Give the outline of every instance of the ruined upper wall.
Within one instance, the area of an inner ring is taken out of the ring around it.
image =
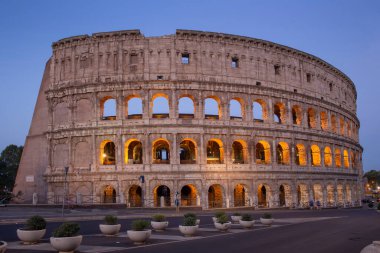
[[[177,30],[175,35],[156,37],[144,37],[138,29],[122,31],[98,33],[67,38],[53,43],[53,53],[51,70],[52,89],[69,86],[115,82],[151,81],[159,79],[170,81],[190,81],[228,83],[255,85],[307,95],[322,99],[352,111],[356,112],[356,100],[357,94],[353,82],[343,73],[331,65],[317,57],[292,48],[267,41],[240,36],[217,33],[186,30]],[[190,58],[190,64],[183,64],[181,60],[183,54],[188,54]],[[231,59],[238,59],[238,68],[231,68]]]

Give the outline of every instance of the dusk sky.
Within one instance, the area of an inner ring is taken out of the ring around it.
[[[380,1],[349,1],[345,0],[295,1],[255,1],[251,0],[241,1],[204,0],[196,1],[110,1],[67,1],[16,1],[2,1],[0,5],[0,98],[1,104],[0,151],[10,144],[23,145],[28,132],[45,65],[52,53],[51,42],[70,36],[118,30],[139,29],[146,36],[157,36],[175,33],[175,29],[188,29],[226,33],[245,36],[267,40],[298,49],[314,55],[330,63],[345,73],[355,83],[358,95],[358,116],[361,122],[360,135],[360,142],[364,149],[363,161],[365,170],[380,169],[379,149],[380,129],[379,105],[375,104],[380,100]]]

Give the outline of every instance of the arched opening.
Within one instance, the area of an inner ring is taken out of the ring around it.
[[[301,106],[296,105],[292,107],[292,120],[294,125],[301,125],[302,121],[302,111],[300,107]]]
[[[209,140],[207,146],[207,164],[222,164],[223,162],[223,153],[222,142],[219,140]]]
[[[234,99],[230,100],[230,106],[229,104],[230,114],[230,119],[242,119],[243,117],[243,104],[241,99]]]
[[[222,208],[223,206],[223,190],[222,186],[218,184],[213,184],[215,185],[211,185],[208,190],[208,204],[209,208]]]
[[[196,162],[196,147],[193,141],[189,140],[183,140],[180,144],[180,164],[195,164]]]
[[[289,147],[287,143],[285,142],[280,142],[277,146],[277,150],[276,148],[277,154],[277,163],[283,165],[289,165],[290,163],[289,151]]]
[[[221,118],[221,113],[220,102],[218,98],[216,97],[210,97],[205,99],[204,108],[205,119],[208,119],[217,120]]]
[[[181,206],[196,206],[197,204],[197,191],[194,185],[189,184],[182,187],[181,192]]]
[[[321,156],[319,147],[316,145],[312,145],[310,151],[311,149],[311,165],[314,166],[321,166]]]
[[[170,188],[165,185],[161,185],[157,187],[156,187],[153,192],[154,200],[155,207],[158,207],[171,206],[171,201]]]
[[[259,100],[255,100],[255,101],[253,104],[253,118],[255,122],[262,122],[267,119],[268,114],[267,112],[267,108],[266,104],[264,100],[258,99]]]
[[[346,150],[344,150],[343,153],[344,166],[345,168],[349,168],[349,160],[348,151]]]
[[[256,163],[259,164],[270,164],[271,160],[270,150],[270,146],[268,142],[264,141],[259,141],[256,145]]]
[[[140,186],[136,185],[132,185],[129,189],[128,194],[128,199],[130,208],[131,207],[142,207],[142,189]]]
[[[308,191],[307,186],[303,184],[299,184],[297,188],[297,202],[299,207],[308,207],[308,200],[309,202]]]
[[[116,203],[116,193],[115,189],[112,186],[108,185],[104,188],[103,195],[103,203]]]
[[[340,117],[339,122],[340,120],[340,134],[343,136],[345,134],[345,130],[344,119],[343,117]]]
[[[320,184],[314,184],[313,187],[313,197],[315,202],[319,201],[321,204],[323,200],[323,193],[322,188]]]
[[[335,205],[334,189],[334,186],[332,185],[328,185],[327,188],[327,205],[330,206],[330,207]]]
[[[128,164],[142,164],[143,162],[143,157],[142,144],[140,141],[136,140],[131,140],[125,143],[125,163]]]
[[[335,115],[331,115],[331,126],[332,132],[337,133],[337,124],[336,117]]]
[[[321,129],[325,131],[329,130],[328,129],[328,116],[326,112],[325,111],[321,111],[323,112],[320,112],[320,119]]]
[[[102,120],[116,120],[116,99],[115,99],[111,97],[104,97],[104,98],[100,100],[100,108]]]
[[[309,108],[307,112],[308,118],[307,116],[308,127],[311,128],[316,128],[316,114],[314,109],[310,108]]]
[[[330,147],[326,146],[324,150],[324,163],[325,167],[331,167],[332,165],[332,153]]]
[[[244,164],[244,157],[245,157],[243,144],[239,141],[234,141],[232,145],[232,162],[235,164]]]
[[[351,128],[350,123],[351,122],[347,121],[346,122],[347,136],[350,137],[351,137]]]
[[[307,158],[305,146],[302,144],[297,144],[295,148],[295,163],[300,166],[306,166],[307,164]]]
[[[133,95],[126,98],[126,102],[127,108],[126,107],[127,118],[130,119],[142,119],[143,109],[142,99],[141,98],[134,95]]]
[[[112,141],[106,140],[101,143],[100,153],[100,161],[102,165],[115,165],[115,145]]]
[[[341,157],[341,153],[340,149],[336,148],[334,152],[335,154],[335,167],[336,167],[340,168],[342,165],[341,161],[342,161]]]
[[[246,186],[242,184],[237,184],[234,189],[234,207],[249,206],[250,203],[249,202],[248,191]]]
[[[191,97],[187,96],[183,96],[179,99],[178,106],[179,118],[187,119],[191,119],[194,118],[195,112],[194,100]]]
[[[350,185],[346,185],[346,201],[347,203],[351,203],[352,201],[351,189]]]
[[[355,169],[356,165],[356,156],[354,152],[352,151],[350,151],[350,155],[352,167],[353,168]]]
[[[338,206],[343,206],[344,202],[343,193],[343,186],[339,184],[338,186],[337,184],[337,201]]]
[[[170,151],[169,144],[166,140],[160,139],[158,140],[156,140],[153,144],[153,163],[156,164],[169,164],[170,162]]]
[[[167,95],[165,94],[157,94],[152,97],[153,108],[153,112],[152,117],[155,118],[169,118],[169,100]]]
[[[274,106],[273,117],[275,123],[284,124],[286,123],[286,112],[285,107],[283,103],[276,103]]]
[[[267,190],[269,190],[266,186],[262,185],[261,184],[258,188],[258,193],[257,191],[258,197],[258,207],[267,207],[269,206],[268,201],[269,198]]]

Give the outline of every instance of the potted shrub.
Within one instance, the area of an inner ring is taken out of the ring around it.
[[[254,224],[255,220],[254,222],[252,215],[248,214],[245,214],[241,217],[243,218],[239,220],[240,225],[244,226],[242,227],[249,229],[247,228],[252,228]]]
[[[7,248],[7,243],[4,241],[0,241],[0,253],[5,253],[5,252]]]
[[[196,218],[189,216],[184,218],[183,225],[179,225],[179,229],[182,234],[184,234],[184,236],[191,236],[195,234],[198,228],[198,225],[196,225]]]
[[[228,216],[225,214],[223,214],[218,217],[216,222],[214,224],[217,229],[223,232],[226,232],[230,227],[231,226],[231,222],[228,220]]]
[[[161,214],[155,214],[157,215],[153,215],[152,218],[151,224],[152,228],[156,231],[161,231],[165,230],[168,226],[168,221],[167,221],[165,216]]]
[[[374,206],[374,204],[371,200],[368,204],[369,209],[370,208],[373,208]]]
[[[36,215],[31,217],[26,221],[26,226],[17,230],[17,235],[20,240],[25,244],[31,244],[36,243],[41,239],[42,239],[46,232],[46,222],[44,218],[40,216]]]
[[[108,215],[104,217],[104,220],[105,224],[99,224],[99,228],[101,232],[105,235],[109,236],[111,235],[115,235],[119,233],[121,226],[122,225],[117,223],[118,221],[117,217],[112,215]]]
[[[241,214],[236,212],[237,213],[233,213],[231,216],[232,221],[236,223],[239,223],[239,219],[240,221],[242,219],[242,215]]]
[[[377,212],[380,213],[380,203],[378,203],[377,208]]]
[[[81,243],[82,239],[82,235],[77,235],[80,229],[80,228],[79,224],[75,223],[63,223],[53,232],[53,236],[51,237],[50,238],[50,242],[53,248],[59,251],[60,252],[71,252],[78,248]]]
[[[147,229],[149,225],[149,222],[145,220],[134,220],[132,223],[132,228],[131,230],[127,230],[127,234],[128,238],[134,242],[134,244],[142,244],[146,242],[149,238],[151,235],[151,230],[149,229]]]
[[[212,217],[214,223],[218,221],[216,220],[221,216],[225,215],[225,212],[221,211],[217,212],[216,212],[214,216],[215,217]]]
[[[192,213],[186,213],[185,215],[184,213],[184,218],[188,217],[192,217],[196,219],[196,225],[199,225],[200,223],[200,219],[197,219],[197,218],[196,214]]]
[[[273,219],[271,214],[269,213],[264,213],[260,219],[261,223],[265,225],[271,225],[273,223],[274,219]]]

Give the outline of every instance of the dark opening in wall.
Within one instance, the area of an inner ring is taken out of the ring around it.
[[[130,57],[130,64],[137,64],[138,63],[138,59],[137,56],[138,58],[137,54],[131,54]]]
[[[294,93],[297,93],[297,89],[294,89]]]
[[[190,62],[190,55],[187,53],[182,53],[182,55],[181,60],[182,64],[189,64]]]
[[[274,65],[275,76],[276,75],[280,75],[280,66],[278,65]]]
[[[312,74],[308,73],[306,75],[306,80],[309,84],[311,81],[311,75]]]
[[[234,68],[238,68],[239,66],[239,59],[237,57],[233,57],[231,60],[231,67]]]
[[[157,80],[163,80],[163,75],[158,75],[157,78]]]
[[[331,83],[329,83],[329,88],[330,92],[333,91],[333,84]]]
[[[258,86],[261,86],[261,82],[256,82],[257,87]]]

